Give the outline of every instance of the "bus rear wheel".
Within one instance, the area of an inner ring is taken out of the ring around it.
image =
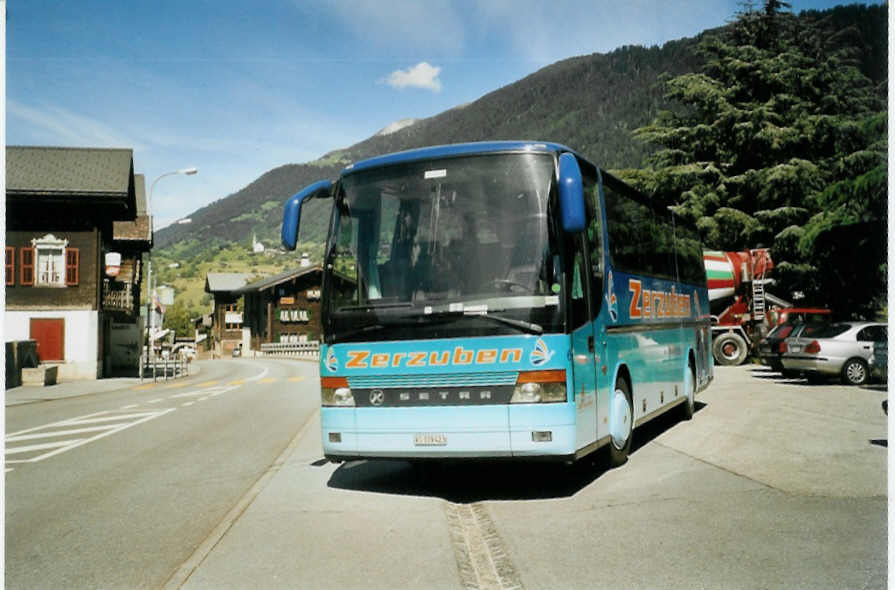
[[[631,448],[634,418],[633,413],[633,403],[629,385],[623,380],[619,380],[616,384],[610,403],[609,431],[610,429],[609,462],[611,467],[619,466],[625,463]]]

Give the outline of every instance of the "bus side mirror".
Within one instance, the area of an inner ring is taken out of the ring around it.
[[[568,233],[578,233],[584,230],[586,226],[586,214],[583,190],[582,174],[576,158],[573,154],[567,152],[562,154],[559,159],[559,201],[561,218],[563,230]]]
[[[301,209],[304,203],[313,198],[324,197],[328,196],[332,186],[331,180],[324,180],[315,183],[303,189],[288,200],[285,205],[281,233],[281,240],[284,247],[289,250],[294,250],[296,246],[299,233],[301,214]]]

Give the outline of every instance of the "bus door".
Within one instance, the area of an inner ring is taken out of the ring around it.
[[[591,288],[587,260],[586,242],[583,234],[573,238],[574,248],[570,269],[570,314],[573,384],[572,398],[576,406],[576,448],[581,449],[595,442],[597,433],[596,396],[597,389],[595,356],[597,349],[595,337],[590,292]]]
[[[598,406],[598,390],[607,390],[602,380],[607,379],[600,371],[602,358],[605,354],[604,343],[605,339],[598,327],[597,318],[602,307],[603,289],[603,242],[601,202],[596,170],[580,161],[588,224],[585,231],[574,238],[574,254],[572,262],[570,319],[572,331],[572,354],[574,393],[576,408],[577,448],[580,449],[596,442],[606,428],[600,428]]]

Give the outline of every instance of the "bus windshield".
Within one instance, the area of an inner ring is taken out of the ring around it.
[[[561,330],[562,265],[550,211],[555,172],[554,158],[551,154],[517,153],[470,156],[413,162],[350,173],[344,177],[336,197],[334,231],[327,257],[330,289],[327,313],[328,331],[336,341],[427,338]]]

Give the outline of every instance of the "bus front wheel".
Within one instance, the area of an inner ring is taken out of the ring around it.
[[[631,448],[634,418],[632,398],[629,385],[623,380],[619,380],[616,384],[611,400],[609,425],[610,429],[609,458],[610,466],[615,467],[625,463]]]

